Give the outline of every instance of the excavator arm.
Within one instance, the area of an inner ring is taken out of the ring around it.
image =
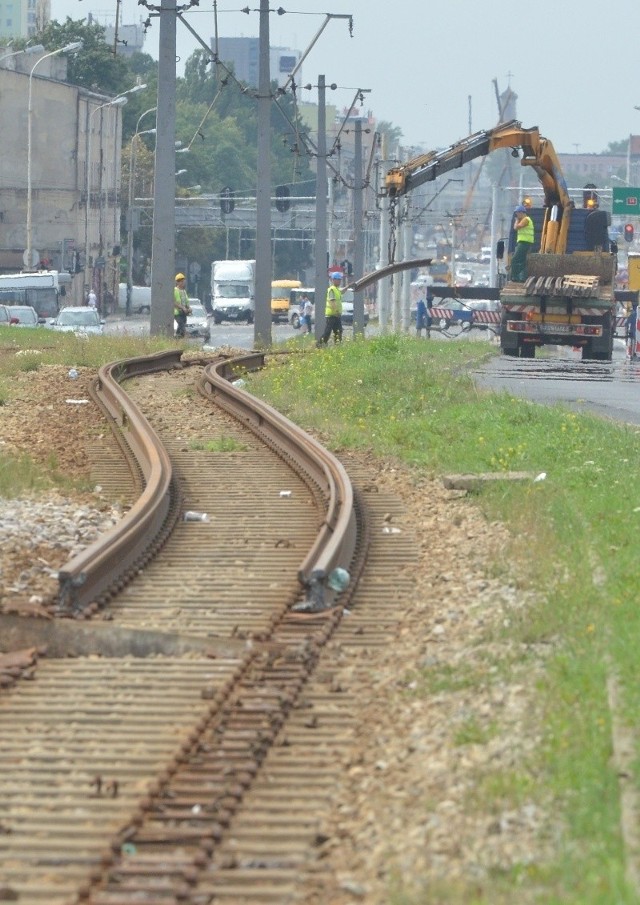
[[[537,127],[524,129],[518,121],[514,120],[485,131],[477,132],[441,151],[428,152],[388,171],[385,178],[385,184],[388,196],[392,199],[399,197],[428,182],[479,157],[483,157],[500,148],[510,148],[517,157],[519,148],[523,154],[520,160],[521,166],[532,166],[544,190],[546,213],[545,222],[541,239],[541,251],[562,252],[566,246],[571,210],[573,206],[557,156],[552,144],[549,140],[541,136]]]

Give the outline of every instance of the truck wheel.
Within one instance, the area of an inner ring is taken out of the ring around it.
[[[247,316],[247,324],[250,325],[254,323],[254,316],[252,312],[250,312]]]
[[[519,350],[521,358],[535,358],[535,345],[532,343],[529,343],[520,345]]]
[[[214,322],[217,326],[218,325],[222,323],[222,317],[218,314],[214,313],[213,318],[214,318]]]
[[[300,327],[300,318],[298,314],[294,313],[291,317],[291,325],[294,329],[298,330]]]

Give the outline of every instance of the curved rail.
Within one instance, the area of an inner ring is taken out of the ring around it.
[[[320,489],[327,502],[325,518],[318,536],[299,568],[298,579],[306,591],[306,601],[294,608],[298,611],[316,611],[332,606],[336,589],[332,587],[332,573],[339,567],[348,571],[356,545],[357,529],[352,485],[342,464],[313,438],[272,407],[233,384],[244,372],[261,369],[264,365],[264,353],[253,354],[213,364],[205,368],[201,386],[204,393],[216,397],[217,403],[299,467]]]
[[[121,579],[162,530],[169,512],[172,477],[172,465],[167,453],[148,421],[119,385],[120,381],[136,375],[180,366],[181,350],[173,350],[150,356],[110,363],[100,368],[95,388],[97,397],[111,421],[111,426],[119,430],[130,449],[144,477],[145,490],[123,519],[91,545],[72,558],[58,573],[59,586],[59,604],[62,612],[77,612],[92,603],[114,582]]]
[[[144,489],[140,497],[119,523],[59,569],[59,607],[62,613],[73,614],[97,606],[97,600],[112,588],[122,586],[144,557],[149,557],[177,516],[176,493],[170,458],[146,418],[120,386],[122,381],[131,377],[184,366],[181,349],[112,363],[100,368],[95,388],[96,396],[115,430],[123,438],[144,478]],[[202,390],[275,449],[315,485],[326,502],[326,513],[320,532],[298,570],[298,578],[305,591],[305,600],[294,607],[300,612],[315,612],[333,606],[336,591],[332,586],[332,574],[336,568],[348,569],[356,546],[357,532],[352,486],[341,463],[318,443],[270,406],[232,384],[241,374],[264,367],[264,353],[250,353],[210,365],[204,371]]]

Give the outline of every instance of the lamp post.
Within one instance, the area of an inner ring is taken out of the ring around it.
[[[21,55],[30,55],[38,53],[43,53],[45,49],[43,45],[40,44],[36,45],[32,45],[19,50],[7,53],[0,57],[0,62],[2,62],[6,59]]]
[[[85,212],[85,257],[84,280],[85,286],[89,286],[89,256],[90,248],[89,227],[91,188],[91,168],[92,146],[92,123],[94,115],[106,107],[121,107],[127,104],[127,98],[123,96],[119,96],[108,102],[98,106],[90,113],[88,123],[87,150],[85,184],[86,201]]]
[[[31,69],[29,77],[28,98],[28,114],[27,121],[28,127],[27,146],[27,243],[24,258],[25,267],[29,268],[35,266],[38,262],[34,260],[32,241],[32,176],[31,157],[32,135],[32,85],[34,72],[40,63],[49,58],[62,53],[74,53],[82,48],[83,42],[73,42],[46,54],[38,59]]]
[[[141,135],[157,133],[155,128],[147,130],[138,131],[142,120],[146,115],[157,111],[157,106],[143,112],[140,116],[130,143],[128,199],[127,222],[127,272],[126,295],[126,316],[130,316],[131,310],[132,279],[133,261],[133,206],[136,138]]]

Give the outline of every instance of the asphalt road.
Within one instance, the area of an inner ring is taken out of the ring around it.
[[[595,362],[582,362],[580,354],[567,347],[547,347],[534,359],[520,359],[507,356],[497,356],[475,371],[474,378],[478,384],[492,390],[505,391],[541,404],[563,404],[576,411],[588,412],[626,423],[640,424],[640,361],[631,361],[627,358],[624,340],[616,339],[614,343],[614,356],[611,363]],[[250,324],[222,324],[212,326],[211,347],[227,346],[245,349],[253,349],[254,329]],[[136,315],[126,319],[122,314],[108,317],[104,331],[109,334],[127,333],[142,335],[149,333],[149,317]],[[276,343],[301,334],[288,324],[273,324],[272,339]],[[497,341],[491,331],[474,329],[451,341]],[[371,324],[366,329],[367,335],[375,335],[378,326]],[[203,340],[194,339],[194,345],[200,344]],[[347,326],[345,333],[353,329]]]
[[[474,378],[479,385],[494,390],[503,391],[543,404],[563,404],[575,411],[587,412],[627,423],[640,424],[640,361],[627,359],[624,341],[616,339],[614,343],[614,355],[611,362],[582,362],[580,354],[566,347],[548,347],[534,359],[520,359],[507,356],[496,357],[474,372]]]

